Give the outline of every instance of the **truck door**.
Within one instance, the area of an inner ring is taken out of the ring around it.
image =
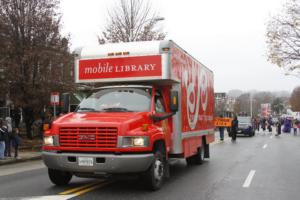
[[[169,119],[166,119],[159,122],[157,122],[157,126],[158,124],[162,129],[165,135],[166,141],[166,146],[168,152],[170,150],[171,140],[171,130],[169,126]],[[160,92],[156,91],[155,96],[155,112],[158,114],[165,114],[166,112],[166,103],[165,103],[163,98]]]

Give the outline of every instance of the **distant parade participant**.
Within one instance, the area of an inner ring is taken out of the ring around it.
[[[266,119],[264,117],[261,121],[261,126],[264,132],[266,129]]]
[[[284,125],[283,130],[284,133],[290,133],[291,131],[292,125],[292,123],[291,119],[287,118],[285,118],[283,125]]]
[[[219,126],[220,140],[223,141],[224,139],[224,133],[225,127],[221,126]],[[224,116],[222,115],[218,116],[221,118]]]
[[[281,121],[280,118],[276,124],[277,128],[277,130],[276,128],[277,132],[276,136],[279,136],[281,133]]]
[[[260,120],[256,118],[254,120],[255,125],[255,129],[259,132],[260,128]]]
[[[272,118],[270,117],[267,122],[267,127],[270,133],[272,132],[272,124],[273,126]]]
[[[295,137],[297,134],[297,127],[298,129],[297,125],[297,121],[295,120],[293,120],[293,130]]]
[[[235,141],[236,140],[236,136],[238,128],[238,121],[237,116],[234,116],[234,119],[232,120],[231,133],[232,141]]]

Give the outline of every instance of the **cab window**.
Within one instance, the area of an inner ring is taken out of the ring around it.
[[[163,99],[160,93],[156,93],[155,96],[155,111],[158,113],[165,113],[164,105],[163,103]]]

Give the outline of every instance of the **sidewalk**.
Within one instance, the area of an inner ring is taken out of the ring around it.
[[[28,161],[32,160],[36,160],[41,159],[41,152],[26,151],[22,152],[24,151],[20,152],[19,153],[19,157],[20,158],[16,159],[13,157],[8,157],[4,160],[0,160],[0,166],[2,165],[11,164],[15,163]]]
[[[11,148],[11,153],[12,157],[6,157],[5,160],[0,160],[0,166],[2,165],[11,164],[15,163],[41,159],[41,153],[42,141],[41,139],[37,139],[29,140],[23,137],[21,146],[19,148],[19,157],[18,159],[14,158],[14,148]]]

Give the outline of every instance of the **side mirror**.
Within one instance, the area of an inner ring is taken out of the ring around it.
[[[63,110],[62,108],[63,113],[66,113],[70,112],[70,93],[64,93],[62,94],[62,98]]]
[[[154,122],[158,122],[166,119],[174,115],[176,113],[174,112],[170,113],[164,114],[157,114],[151,115],[151,117]]]
[[[178,91],[171,91],[170,98],[170,110],[175,113],[176,112],[178,111]]]

